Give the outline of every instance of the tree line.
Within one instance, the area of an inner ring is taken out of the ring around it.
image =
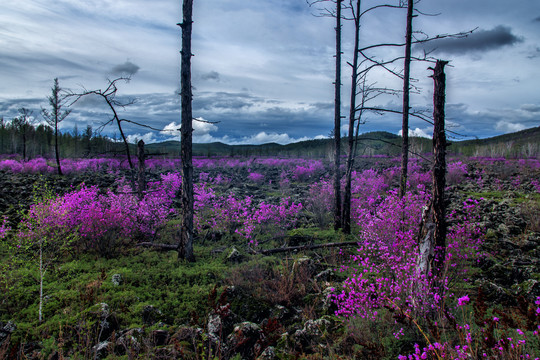
[[[33,112],[25,108],[19,109],[19,115],[11,119],[0,118],[0,154],[7,155],[17,155],[23,160],[29,160],[36,157],[55,158],[55,131],[53,127],[43,122],[38,122],[38,119],[32,116]],[[83,131],[79,130],[77,125],[70,131],[58,131],[58,147],[60,158],[66,158],[89,157],[100,155],[110,155],[117,154],[120,150],[119,145],[115,139],[100,134],[94,131],[92,126],[88,125]]]

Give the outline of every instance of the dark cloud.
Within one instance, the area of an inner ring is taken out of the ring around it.
[[[536,22],[540,22],[540,16],[536,17],[533,21]]]
[[[136,74],[140,68],[139,66],[129,61],[126,61],[125,63],[114,66],[112,70],[111,71],[112,74],[117,75],[126,75],[130,76]]]
[[[414,46],[416,48],[438,53],[453,54],[461,54],[479,52],[483,52],[517,44],[518,43],[523,42],[523,39],[513,34],[511,28],[501,25],[500,25],[490,30],[477,30],[465,38],[449,38],[438,40],[426,44]]]
[[[223,111],[245,109],[252,107],[257,103],[263,103],[265,99],[258,98],[245,93],[214,92],[206,92],[204,93],[198,94],[194,97],[193,106],[194,111],[213,110]]]
[[[536,104],[523,104],[521,107],[522,110],[533,113],[540,112],[540,105]]]
[[[214,71],[210,71],[210,72],[203,74],[199,77],[203,80],[213,80],[219,82],[220,80],[220,75],[218,72]]]

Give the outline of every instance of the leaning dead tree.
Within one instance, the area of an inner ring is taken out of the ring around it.
[[[434,90],[433,100],[434,106],[433,116],[434,120],[433,145],[433,158],[434,162],[432,174],[432,196],[429,206],[425,209],[419,233],[420,249],[418,268],[419,273],[432,276],[435,290],[442,291],[443,287],[440,281],[444,272],[444,262],[446,254],[446,236],[447,232],[446,215],[446,208],[444,199],[445,195],[444,191],[446,184],[446,145],[445,122],[445,77],[444,68],[448,61],[437,60],[435,67],[429,69],[433,70]]]
[[[192,18],[193,0],[183,0],[183,22],[178,24],[182,30],[181,71],[181,149],[182,175],[181,201],[182,207],[182,220],[179,234],[178,252],[179,258],[185,259],[191,262],[195,261],[193,249],[194,196],[193,189],[192,141],[192,134],[193,130],[192,121],[193,120],[192,111],[191,59],[193,55],[191,50]]]
[[[120,77],[113,80],[108,80],[109,84],[105,90],[97,89],[99,90],[87,90],[83,88],[82,92],[77,93],[70,91],[67,96],[75,99],[68,105],[70,106],[74,104],[82,98],[91,95],[95,95],[103,99],[111,111],[113,115],[111,119],[100,125],[100,129],[111,124],[116,123],[118,129],[123,141],[130,169],[134,170],[134,165],[132,161],[129,146],[124,132],[122,128],[122,122],[130,122],[129,120],[120,118],[117,109],[120,108],[124,108],[135,103],[134,99],[124,102],[120,101],[116,98],[118,89],[116,84],[121,81],[128,82],[130,81],[130,77]]]

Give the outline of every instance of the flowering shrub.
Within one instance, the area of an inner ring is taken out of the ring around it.
[[[264,179],[264,175],[259,173],[254,172],[250,172],[248,176],[248,179],[256,183],[262,183]]]
[[[293,175],[292,175],[294,180],[304,181],[314,176],[318,172],[319,172],[325,169],[321,161],[310,160],[306,165],[297,165],[293,171]]]
[[[279,205],[268,204],[262,201],[260,204],[253,204],[252,198],[248,196],[242,199],[238,199],[232,194],[225,196],[217,196],[214,191],[205,184],[196,186],[195,193],[195,213],[194,224],[199,233],[211,228],[213,232],[219,232],[231,234],[235,233],[254,244],[256,244],[255,236],[270,228],[285,230],[296,224],[297,216],[302,209],[302,205],[291,202],[289,198],[281,199]]]
[[[455,162],[448,163],[447,170],[446,181],[447,185],[457,184],[463,181],[466,175],[468,174],[467,165],[460,161]]]
[[[8,221],[7,217],[4,217],[0,226],[0,239],[1,239],[5,238],[7,234],[11,229],[9,225],[8,226]]]
[[[441,292],[431,288],[430,279],[418,271],[419,247],[417,240],[417,225],[420,223],[422,208],[428,201],[428,195],[420,185],[416,193],[409,192],[400,200],[396,190],[390,191],[386,197],[379,196],[368,201],[369,206],[356,210],[356,220],[360,228],[358,254],[352,258],[353,266],[344,265],[338,270],[352,273],[344,283],[341,290],[336,289],[332,297],[338,308],[336,314],[344,316],[357,316],[375,319],[380,309],[387,308],[409,315],[424,316],[439,308],[442,304]],[[458,219],[454,225],[449,228],[446,255],[447,277],[439,280],[447,287],[450,279],[456,278],[458,274],[462,276],[466,271],[465,262],[478,254],[479,237],[480,233],[476,226],[474,217],[476,201],[468,200],[460,214],[454,213],[450,214],[450,218]]]
[[[139,201],[129,186],[120,182],[117,193],[109,189],[103,195],[96,186],[87,187],[83,184],[80,189],[73,191],[62,196],[35,203],[31,206],[26,220],[21,223],[19,237],[29,242],[38,241],[40,237],[48,237],[60,233],[78,233],[79,240],[75,245],[83,249],[94,249],[104,254],[121,241],[128,242],[135,238],[155,235],[157,228],[164,224],[168,215],[172,213],[171,204],[175,194],[180,185],[180,177],[176,174],[162,175],[161,182],[148,184],[148,189]]]

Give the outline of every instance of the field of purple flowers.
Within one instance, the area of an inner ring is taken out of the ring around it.
[[[332,231],[333,186],[329,164],[321,160],[283,158],[196,158],[195,212],[197,271],[213,274],[210,280],[199,274],[182,287],[197,288],[197,296],[175,288],[142,302],[140,291],[149,292],[142,278],[155,276],[127,260],[146,261],[162,257],[153,271],[172,274],[158,288],[175,281],[173,273],[196,271],[188,264],[170,261],[170,256],[139,248],[139,242],[172,243],[181,210],[174,198],[181,184],[180,165],[176,159],[151,159],[146,161],[148,184],[142,195],[133,190],[132,174],[122,159],[62,159],[63,178],[55,175],[54,163],[41,158],[23,162],[12,159],[0,160],[2,210],[0,226],[1,258],[0,354],[16,354],[20,357],[68,356],[119,358],[126,355],[201,358],[288,359],[292,358],[509,359],[539,357],[540,305],[540,162],[535,159],[510,160],[489,158],[449,159],[447,176],[448,232],[444,272],[433,287],[434,279],[418,271],[419,253],[418,230],[423,208],[429,203],[431,182],[429,164],[412,158],[407,195],[398,197],[399,159],[379,157],[357,159],[352,185],[352,236]],[[265,257],[260,251],[281,246],[346,241],[357,241],[357,246]],[[74,316],[72,303],[59,301],[61,291],[74,297],[60,283],[73,280],[84,283],[78,299],[72,300],[87,317]],[[139,269],[141,278],[119,289],[102,284],[131,267]],[[101,263],[96,280],[90,281],[96,269],[83,262]],[[107,311],[94,309],[96,304],[107,304]],[[188,316],[182,307],[194,310]],[[157,342],[156,333],[165,338]],[[125,301],[117,292],[124,291]],[[62,333],[62,326],[72,332]]]

